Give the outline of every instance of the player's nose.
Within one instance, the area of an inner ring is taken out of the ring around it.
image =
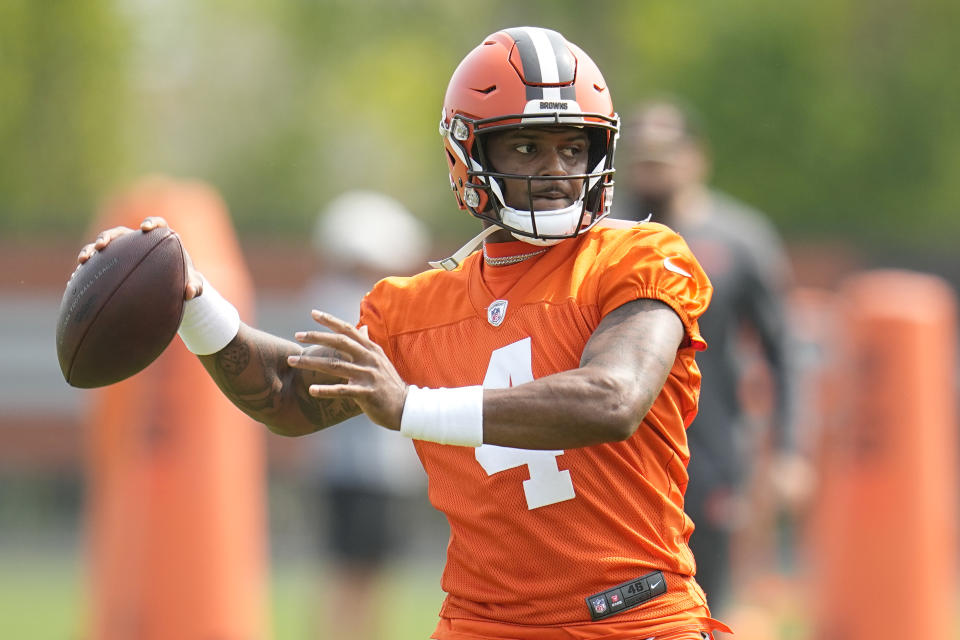
[[[538,175],[545,176],[567,175],[569,172],[559,149],[548,149],[541,154],[540,165],[538,168]]]

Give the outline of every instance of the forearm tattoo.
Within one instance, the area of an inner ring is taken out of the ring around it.
[[[254,371],[249,371],[252,357],[250,343],[239,340],[235,340],[216,354],[214,377],[221,388],[238,407],[251,414],[268,413],[279,405],[279,385],[272,384],[266,373],[264,345],[257,349],[257,360],[261,375]]]
[[[231,343],[219,353],[217,359],[217,370],[227,377],[234,377],[240,375],[248,366],[250,359],[250,351],[249,346],[245,343]]]
[[[312,380],[309,372],[291,368],[285,363],[288,352],[283,343],[236,339],[216,355],[212,374],[221,389],[237,406],[256,419],[269,423],[271,418],[283,412],[285,394],[293,393],[297,408],[306,421],[320,428],[332,425],[359,414],[361,410],[353,400],[337,398],[315,398],[308,393],[310,383],[323,383],[320,379]]]
[[[298,404],[302,413],[315,424],[332,425],[357,415],[361,412],[359,407],[352,399],[338,398],[317,398],[309,395],[307,383],[296,387],[296,395]]]

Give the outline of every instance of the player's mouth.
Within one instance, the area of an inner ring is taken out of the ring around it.
[[[534,210],[548,210],[561,209],[571,205],[576,200],[571,194],[559,189],[550,189],[537,191],[531,193]]]

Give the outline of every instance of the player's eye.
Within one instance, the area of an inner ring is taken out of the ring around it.
[[[514,148],[518,153],[526,155],[530,154],[535,153],[536,149],[535,145],[531,143],[520,143],[516,144]]]
[[[580,145],[570,145],[560,149],[561,155],[568,159],[576,159],[583,151],[583,147]]]

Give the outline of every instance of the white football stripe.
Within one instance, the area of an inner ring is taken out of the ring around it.
[[[543,100],[548,101],[558,101],[562,100],[561,89],[560,87],[543,87]]]
[[[559,82],[559,73],[553,48],[548,37],[544,31],[540,29],[530,29],[528,32],[536,50],[541,72],[541,82],[545,84],[554,84]]]

